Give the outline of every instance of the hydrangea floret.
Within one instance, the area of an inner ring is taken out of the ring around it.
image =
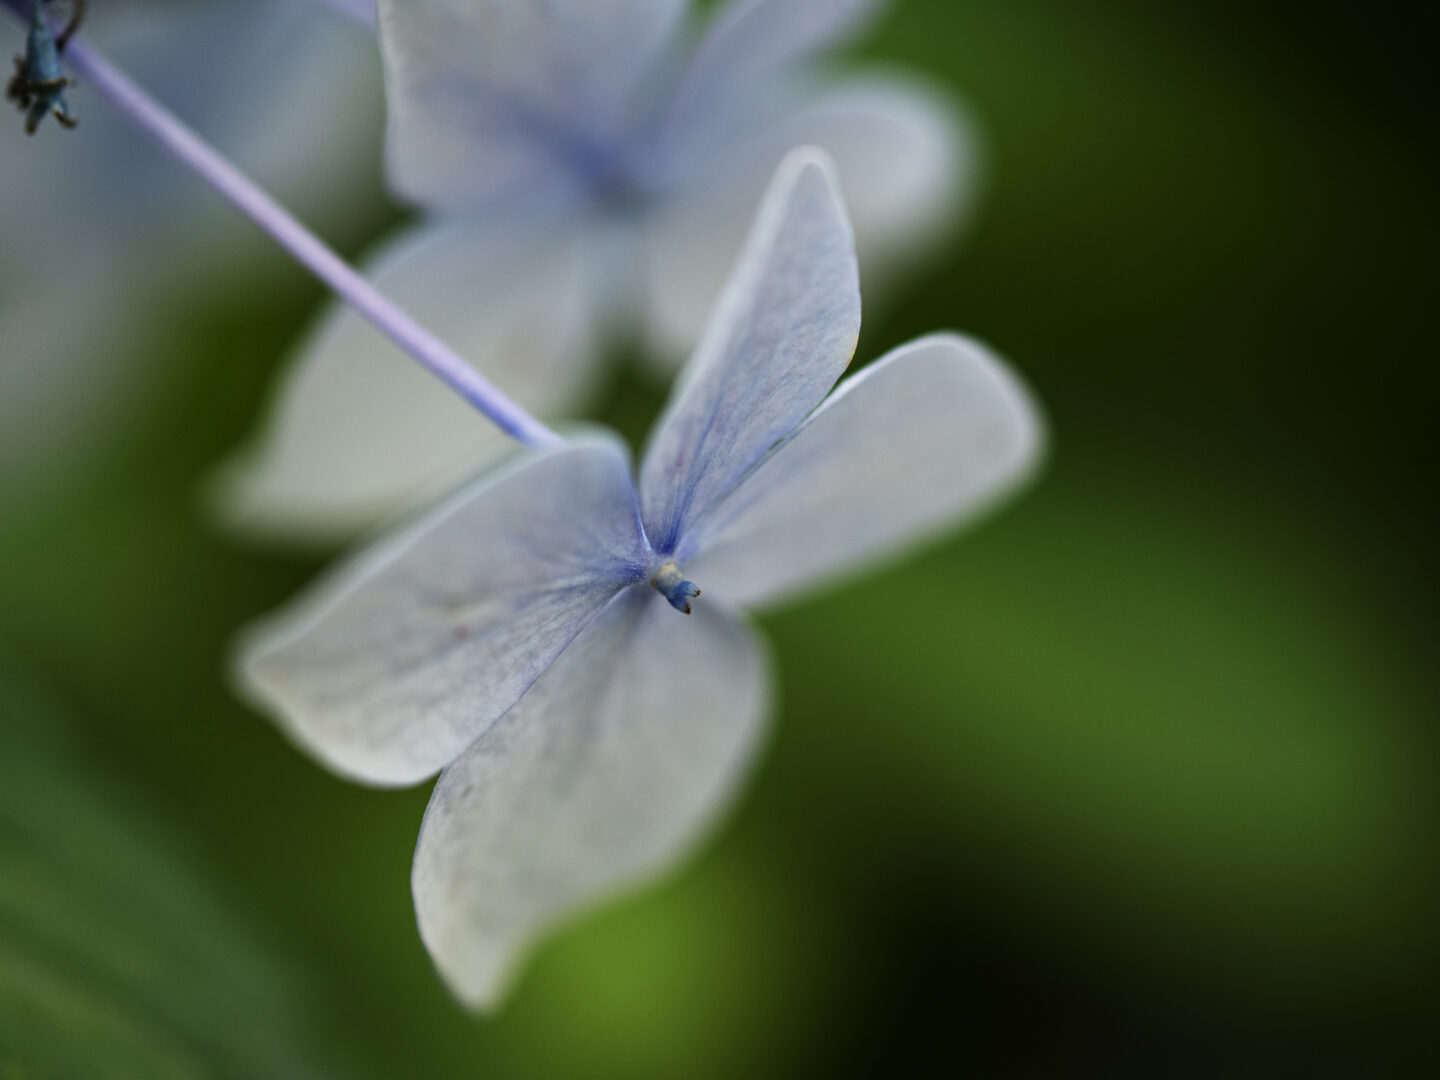
[[[1041,448],[1041,424],[1026,392],[1004,365],[973,340],[940,334],[904,346],[836,386],[856,347],[861,307],[852,235],[831,166],[820,152],[801,149],[783,163],[717,309],[633,473],[622,442],[599,430],[523,455],[346,561],[283,612],[252,630],[238,653],[238,685],[303,747],[344,776],[375,785],[412,785],[439,773],[415,852],[413,886],[420,931],[442,974],[460,997],[478,1008],[495,1005],[528,945],[556,919],[680,859],[729,803],[762,742],[770,693],[766,650],[744,615],[841,577],[977,515],[1029,476]]]

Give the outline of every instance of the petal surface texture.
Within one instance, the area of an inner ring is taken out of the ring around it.
[[[823,399],[853,357],[860,324],[860,301],[853,238],[828,159],[815,150],[800,150],[786,158],[761,206],[757,220],[706,331],[653,434],[644,459],[640,485],[647,533],[657,552],[670,554],[689,525],[729,491],[746,471]]]
[[[833,396],[790,438],[780,445],[695,531],[696,552],[686,574],[729,604],[759,605],[774,602],[886,557],[983,512],[1029,477],[1043,450],[1043,425],[1030,396],[1008,369],[977,343],[958,336],[938,335],[906,345],[843,383]]]
[[[662,870],[683,856],[723,811],[752,759],[763,730],[768,694],[766,659],[752,631],[713,605],[687,618],[672,611],[654,591],[644,586],[629,590],[588,628],[519,703],[440,777],[426,814],[415,856],[413,886],[420,931],[441,972],[459,997],[475,1008],[494,1007],[530,940],[557,920],[589,902]]]
[[[391,786],[418,782],[451,762],[515,702],[622,586],[643,579],[651,560],[639,527],[627,456],[615,443],[595,438],[529,457],[471,485],[431,513],[346,562],[285,613],[252,631],[239,650],[240,688],[328,767],[363,782]]]
[[[425,206],[450,208],[521,202],[542,206],[570,202],[583,194],[584,173],[604,166],[604,149],[623,137],[635,102],[686,10],[686,0],[379,0],[378,15],[390,113],[388,162],[395,189]]]
[[[269,420],[257,439],[222,472],[214,492],[221,517],[236,530],[262,537],[331,544],[346,540],[453,489],[486,464],[509,452],[513,444],[456,394],[348,308],[334,304],[286,371]],[[439,224],[415,228],[387,246],[367,267],[368,275],[385,293],[531,411],[547,417],[565,412],[584,393],[593,355],[583,235],[521,230],[503,232],[470,226]]]

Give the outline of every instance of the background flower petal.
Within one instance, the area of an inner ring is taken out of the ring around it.
[[[729,273],[733,269],[765,184],[781,157],[773,156],[763,160],[757,155],[753,165],[693,188],[680,189],[651,210],[640,223],[642,289],[640,318],[646,341],[645,362],[667,377],[679,369],[702,335]]]
[[[759,88],[788,66],[799,63],[857,33],[871,16],[884,6],[885,0],[730,0],[714,15],[693,55],[674,100],[672,123],[691,123],[696,115],[721,110]]]
[[[647,531],[655,550],[669,554],[687,526],[733,486],[743,473],[820,402],[851,360],[860,327],[860,299],[852,234],[828,158],[811,148],[787,157],[765,198],[749,238],[705,334],[654,431],[644,459],[640,484]]]
[[[335,302],[280,380],[269,420],[254,444],[239,454],[220,475],[213,494],[222,519],[240,532],[318,543],[340,542],[448,491],[489,462],[510,451],[514,445],[469,405],[359,316]],[[411,229],[389,243],[368,265],[368,275],[388,295],[529,410],[549,418],[570,408],[585,394],[595,353],[584,234],[578,233],[506,231],[442,222]]]
[[[977,142],[963,111],[952,96],[942,94],[923,80],[891,72],[872,71],[844,77],[805,99],[775,122],[771,135],[775,155],[794,145],[811,144],[824,148],[834,160],[853,225],[869,303],[874,282],[883,282],[896,256],[943,240],[956,212],[973,195],[978,177]]]
[[[596,139],[627,123],[634,100],[653,73],[654,62],[677,28],[689,4],[680,0],[379,0],[378,13],[390,116],[388,160],[392,182],[399,192],[421,204],[451,208],[525,199],[542,207],[571,201],[583,193],[583,176]]]
[[[1041,421],[1031,398],[1008,368],[977,343],[955,335],[936,335],[906,345],[850,379],[791,437],[784,442],[685,541],[696,553],[686,572],[703,588],[739,605],[771,603],[897,552],[943,528],[954,527],[984,511],[1028,477],[1039,459],[1043,442]]]
[[[715,820],[746,773],[764,727],[768,691],[767,664],[753,632],[711,604],[686,619],[644,587],[624,593],[572,646],[511,711],[441,776],[429,805],[416,852],[412,882],[421,933],[443,975],[457,995],[477,1009],[496,1006],[512,969],[535,935],[579,906],[657,872],[680,858]]]
[[[342,564],[287,611],[251,630],[238,652],[237,680],[243,693],[272,714],[296,741],[337,772],[380,786],[417,782],[446,765],[512,705],[622,586],[643,577],[649,565],[624,451],[610,439],[597,436],[533,457],[478,481],[418,521]]]
[[[796,145],[816,145],[832,156],[853,226],[869,309],[873,312],[877,285],[883,292],[899,259],[943,238],[973,196],[978,172],[975,138],[954,99],[940,95],[921,80],[894,74],[872,72],[824,86],[779,94],[761,126],[741,131],[728,141],[707,137],[675,149],[677,167],[688,179],[646,218],[644,226],[644,321],[653,361],[660,370],[673,370],[699,337],[742,242],[754,208],[778,162]],[[717,161],[717,144],[728,147],[722,161]]]

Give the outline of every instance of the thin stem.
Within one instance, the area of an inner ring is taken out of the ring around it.
[[[519,406],[447,346],[374,287],[262,189],[177,118],[101,56],[77,40],[70,43],[65,55],[72,66],[154,139],[203,178],[377,328],[513,438],[527,446],[541,446],[561,441],[559,436]],[[1,0],[7,7],[15,7],[14,0]]]

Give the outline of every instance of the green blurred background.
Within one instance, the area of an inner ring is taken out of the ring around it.
[[[215,533],[197,510],[196,486],[254,422],[274,368],[321,298],[319,287],[256,239],[241,241],[229,269],[174,300],[170,323],[148,343],[119,423],[85,469],[58,476],[0,516],[0,1077],[509,1077],[1430,1075],[1437,1014],[1434,522],[1423,476],[1432,434],[1435,155],[1425,146],[1424,38],[1384,2],[1331,19],[1300,3],[907,0],[856,52],[920,67],[964,95],[983,131],[989,169],[973,223],[866,321],[862,358],[937,327],[976,333],[1014,360],[1053,419],[1054,455],[1040,486],[980,530],[858,585],[763,620],[783,679],[775,741],[737,815],[685,870],[549,938],[497,1019],[466,1016],[438,983],[414,929],[407,870],[427,792],[372,793],[326,775],[226,692],[222,656],[235,627],[289,595],[319,563],[245,548]],[[661,402],[659,389],[618,365],[598,415],[638,437]],[[325,226],[354,255],[395,221],[375,167],[361,213]]]

